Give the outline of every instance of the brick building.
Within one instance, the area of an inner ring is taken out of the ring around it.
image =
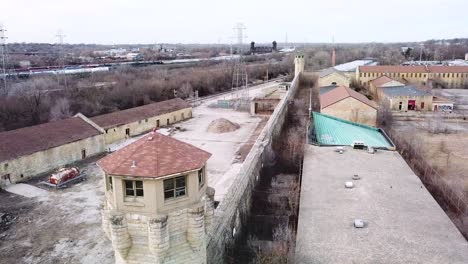
[[[320,103],[321,113],[350,121],[372,126],[376,126],[377,112],[377,107],[376,103],[370,100],[365,96],[345,86],[341,86],[334,88],[330,87],[331,91],[323,92],[319,95]]]
[[[382,76],[386,76],[403,83],[430,85],[442,85],[449,88],[458,88],[468,84],[468,66],[403,66],[399,65],[395,66],[390,66],[381,65],[377,66],[361,66],[357,68],[355,78],[360,84],[369,85],[371,81]]]

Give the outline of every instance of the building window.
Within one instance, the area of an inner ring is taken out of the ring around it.
[[[421,110],[424,110],[425,103],[423,102],[421,102]]]
[[[198,180],[199,188],[202,188],[204,186],[205,182],[205,172],[203,168],[198,171]]]
[[[402,102],[399,102],[399,110],[402,110]]]
[[[170,123],[170,119],[168,117],[167,121],[167,125],[171,124]]]
[[[128,137],[130,134],[130,128],[126,128],[125,131],[125,133]]]
[[[109,190],[113,191],[113,180],[111,176],[108,177],[109,186]]]
[[[86,158],[86,149],[82,149],[81,152],[81,158],[84,159]]]
[[[146,124],[148,121],[148,119],[145,119]]]
[[[160,121],[159,118],[156,122],[156,127],[160,127]]]
[[[105,129],[105,133],[107,134],[108,133],[108,129]]]
[[[177,177],[165,180],[164,181],[163,186],[164,184],[164,198],[167,199],[175,198],[183,196],[187,195],[186,194],[186,176],[180,176],[178,177]]]
[[[144,193],[143,188],[143,181],[133,180],[124,180],[125,186],[125,196],[142,197],[143,197]]]
[[[10,164],[6,163],[4,165],[4,170],[6,171],[8,169],[9,165]]]

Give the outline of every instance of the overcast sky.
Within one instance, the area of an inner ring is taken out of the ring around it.
[[[287,34],[289,42],[331,42],[333,35],[336,42],[392,42],[463,37],[468,37],[468,0],[307,0],[241,0],[233,1],[211,0],[59,0],[1,0],[0,13],[0,21],[7,29],[8,42],[56,42],[55,36],[60,28],[65,33],[65,43],[133,44],[164,43],[230,43],[233,35],[233,28],[236,23],[242,22],[246,25],[248,38],[244,41],[269,42],[275,40],[283,43]]]

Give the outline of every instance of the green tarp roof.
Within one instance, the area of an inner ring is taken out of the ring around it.
[[[315,112],[313,112],[314,126],[316,140],[319,145],[352,145],[354,141],[363,141],[366,146],[369,146],[381,148],[391,148],[394,146],[381,129],[376,128],[356,123],[330,116]]]

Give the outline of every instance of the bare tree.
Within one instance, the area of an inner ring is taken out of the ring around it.
[[[49,120],[52,121],[68,118],[68,117],[72,116],[72,114],[70,110],[70,103],[68,99],[66,98],[59,98],[51,108],[50,111]]]

